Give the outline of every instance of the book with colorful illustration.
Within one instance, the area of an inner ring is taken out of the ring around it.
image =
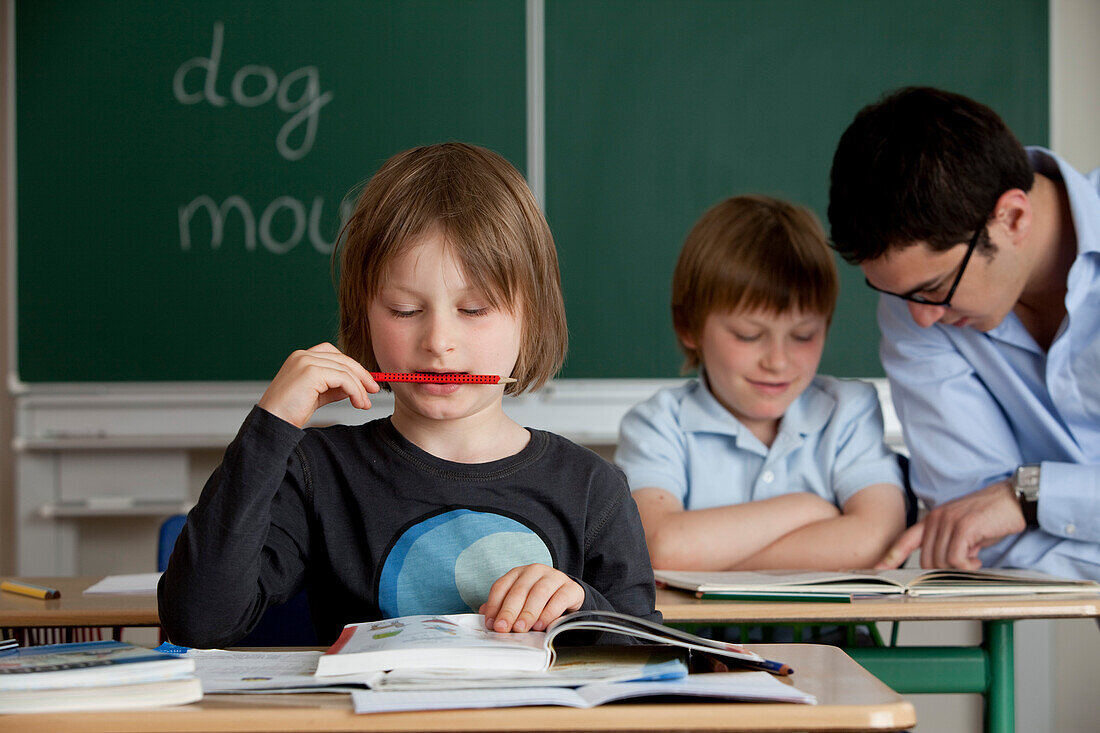
[[[346,626],[338,640],[318,661],[316,674],[320,676],[364,673],[382,670],[439,669],[450,670],[508,672],[535,672],[550,669],[555,657],[554,642],[562,633],[575,631],[606,632],[646,642],[671,645],[722,658],[738,665],[782,674],[788,671],[785,665],[767,660],[739,645],[708,639],[629,615],[610,611],[578,611],[558,618],[545,632],[499,633],[486,629],[483,615],[473,614],[407,616]]]

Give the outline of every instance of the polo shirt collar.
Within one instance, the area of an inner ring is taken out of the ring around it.
[[[681,428],[687,432],[704,432],[730,435],[736,437],[739,443],[750,438],[758,444],[758,439],[715,398],[707,385],[705,373],[701,369],[699,379],[692,383],[682,404],[680,418]],[[820,431],[828,422],[836,407],[836,399],[820,387],[815,379],[788,408],[781,421],[776,444],[796,438],[795,443],[800,443],[802,437]]]

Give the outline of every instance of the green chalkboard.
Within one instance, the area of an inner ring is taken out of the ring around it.
[[[396,151],[433,141],[466,140],[493,148],[527,171],[527,9],[523,0],[407,2],[328,1],[38,2],[15,3],[17,259],[17,376],[26,383],[269,379],[290,350],[334,337],[336,304],[327,262],[344,196]],[[880,3],[851,0],[665,2],[547,0],[544,25],[546,209],[559,245],[572,341],[564,377],[674,377],[680,364],[668,318],[668,281],[683,236],[703,210],[724,196],[753,190],[791,198],[825,215],[828,164],[838,136],[858,108],[894,86],[916,83],[944,86],[980,99],[997,109],[1026,143],[1045,144],[1048,136],[1048,6],[1035,0]],[[843,265],[842,296],[822,370],[842,375],[880,375],[872,296],[854,270]]]
[[[573,337],[566,371],[572,376],[675,376],[680,365],[669,314],[670,277],[680,246],[693,222],[710,206],[728,195],[759,191],[808,205],[825,221],[829,168],[837,140],[858,109],[895,87],[910,84],[941,86],[977,98],[996,109],[1026,144],[1046,144],[1048,137],[1048,3],[1029,0],[868,2],[857,0],[796,0],[685,2],[563,0],[547,3],[547,209],[562,255],[563,278]],[[842,264],[841,297],[821,367],[824,372],[845,376],[881,376],[874,297],[856,268]]]
[[[526,168],[525,12],[523,3],[506,0],[475,2],[317,2],[254,0],[247,2],[75,2],[19,2],[15,7],[18,231],[18,373],[27,382],[269,379],[291,350],[334,338],[336,319],[328,253],[338,230],[341,199],[390,155],[415,145],[454,139],[490,146],[522,169]],[[219,238],[206,202],[224,222]]]

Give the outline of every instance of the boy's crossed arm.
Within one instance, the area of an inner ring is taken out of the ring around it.
[[[792,568],[828,570],[871,568],[905,528],[905,512],[904,499],[898,486],[884,483],[867,486],[851,497],[844,505],[843,512],[833,518],[806,525],[782,537],[760,552],[742,561],[737,567],[746,570]]]
[[[793,493],[753,502],[694,510],[685,510],[680,500],[667,490],[651,487],[635,490],[632,494],[638,506],[653,567],[671,569],[728,570],[764,549],[782,537],[806,525],[836,517],[839,513],[835,506],[814,494],[806,493]]]
[[[746,503],[698,510],[685,510],[679,500],[669,492],[658,488],[642,488],[633,492],[645,527],[651,560],[657,568],[707,570],[805,568],[833,569],[871,566],[904,528],[904,501],[897,487],[889,484],[867,486],[845,504],[843,512],[821,497],[807,492],[798,492]]]

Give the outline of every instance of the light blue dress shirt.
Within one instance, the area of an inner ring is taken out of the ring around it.
[[[775,439],[769,449],[714,398],[702,381],[693,379],[681,386],[662,389],[627,413],[620,426],[620,438],[615,459],[625,473],[631,490],[652,486],[663,489],[678,497],[686,509],[693,510],[743,503],[795,492],[811,492],[841,507],[860,490],[876,483],[891,483],[901,487],[902,479],[896,457],[883,442],[883,420],[875,388],[862,382],[817,376],[785,412]]]
[[[990,333],[936,324],[924,330],[914,323],[904,300],[885,295],[880,298],[878,314],[882,335],[881,354],[913,464],[913,490],[932,507],[1008,477],[1021,464],[1042,463],[1038,518],[1040,528],[1009,537],[979,553],[984,565],[1033,568],[1057,575],[1100,580],[1100,196],[1100,169],[1086,178],[1045,149],[1029,148],[1028,154],[1037,172],[1066,183],[1079,253],[1068,274],[1067,316],[1048,352],[1042,350],[1013,312]]]

